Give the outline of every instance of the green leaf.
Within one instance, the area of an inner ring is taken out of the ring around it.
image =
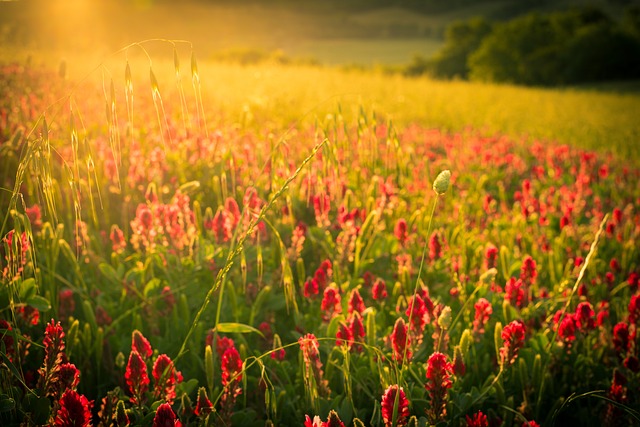
[[[15,400],[9,396],[5,394],[1,394],[3,395],[0,395],[0,412],[6,412],[11,411],[15,409]]]
[[[34,278],[29,278],[24,280],[20,285],[19,295],[21,300],[27,300],[36,294],[37,290],[37,286]]]
[[[251,326],[245,324],[229,322],[230,323],[219,323],[215,328],[218,332],[223,333],[239,333],[243,334],[250,333],[256,333],[263,337],[264,337],[262,333],[257,329]]]
[[[50,310],[51,309],[51,305],[49,301],[45,298],[37,295],[34,295],[26,300],[27,305],[34,308],[38,309],[41,312],[46,312]]]
[[[121,279],[121,278],[117,271],[110,265],[106,263],[103,262],[98,265],[99,269],[104,276],[111,281],[115,283],[120,283]]]

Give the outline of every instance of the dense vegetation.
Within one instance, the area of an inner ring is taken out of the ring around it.
[[[480,18],[453,24],[447,29],[445,46],[430,63],[425,63],[425,70],[430,67],[434,76],[469,78],[477,80],[532,85],[562,85],[612,80],[640,79],[640,9],[631,8],[627,10],[623,20],[619,22],[612,19],[598,9],[588,8],[548,14],[528,14],[510,21],[492,24]]]
[[[541,90],[460,82],[445,82],[299,66],[206,64],[181,56],[180,44],[167,43],[175,58],[140,62],[136,54],[149,43],[132,44],[124,57],[81,80],[72,71],[52,73],[37,65],[14,63],[0,67],[1,238],[0,249],[0,424],[74,426],[284,425],[327,426],[526,425],[629,425],[638,419],[640,368],[639,166],[635,146],[637,97]]]

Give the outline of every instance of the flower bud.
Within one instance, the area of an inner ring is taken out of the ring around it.
[[[447,330],[451,324],[452,320],[452,315],[451,308],[447,306],[445,307],[444,307],[440,315],[437,320],[438,324],[442,329]]]
[[[445,194],[449,187],[451,174],[449,170],[445,170],[440,172],[436,178],[433,183],[433,190],[439,195]]]

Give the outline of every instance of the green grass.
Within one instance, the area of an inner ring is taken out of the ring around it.
[[[598,91],[590,88],[545,89],[460,81],[438,81],[427,78],[407,78],[378,71],[344,70],[335,67],[289,66],[267,63],[248,66],[207,61],[198,56],[205,109],[220,120],[245,124],[271,122],[275,127],[292,125],[301,122],[312,123],[336,112],[336,107],[341,106],[344,115],[356,114],[361,107],[391,119],[398,125],[416,122],[428,127],[440,128],[455,132],[471,127],[487,134],[505,134],[514,138],[542,139],[551,143],[569,144],[590,149],[613,152],[634,161],[640,159],[636,146],[640,136],[640,121],[636,120],[640,107],[640,95],[636,90],[628,93]],[[154,55],[153,67],[163,93],[175,86],[171,47],[160,46],[163,54]],[[102,59],[66,55],[68,70],[72,79],[88,75],[101,86],[102,72],[91,72]],[[140,51],[134,48],[128,53],[133,73],[148,82],[149,63],[139,55]],[[116,86],[123,84],[124,55],[114,55],[103,64],[113,75]],[[60,57],[52,53],[33,53],[34,62],[56,69]],[[26,52],[0,55],[3,61],[26,56]],[[184,51],[183,72],[189,75],[188,51]],[[137,97],[150,91],[148,87],[136,87]],[[191,90],[188,79],[186,89]]]

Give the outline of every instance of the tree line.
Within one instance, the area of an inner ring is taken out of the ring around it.
[[[614,20],[599,9],[583,8],[546,14],[532,13],[504,22],[492,23],[483,18],[476,18],[451,24],[446,30],[444,47],[430,60],[417,57],[405,70],[406,74],[414,75],[427,73],[440,78],[457,78],[518,84],[552,86],[604,81],[635,79],[640,78],[640,7],[631,7],[626,10],[622,19]]]

